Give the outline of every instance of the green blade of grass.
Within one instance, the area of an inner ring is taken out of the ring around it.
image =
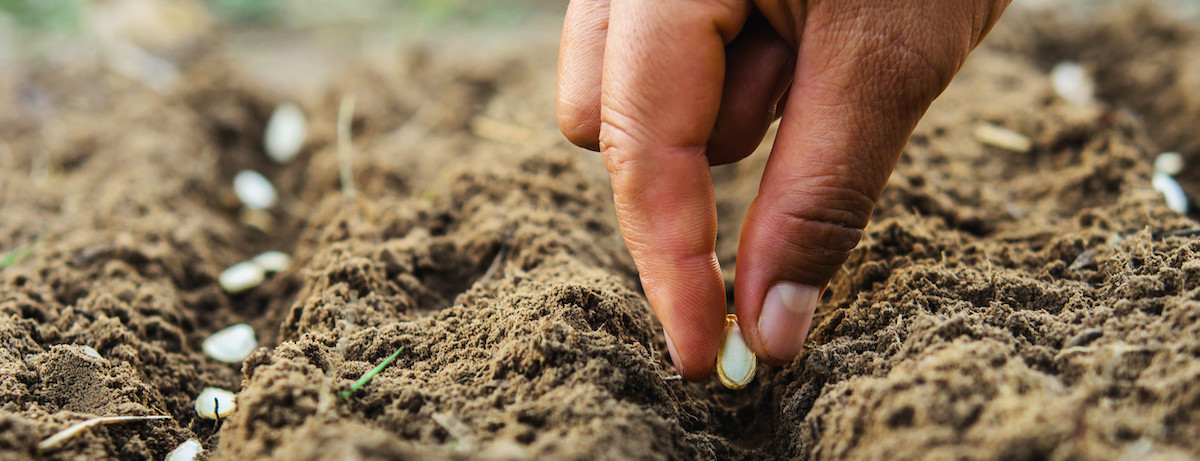
[[[366,384],[397,358],[400,353],[404,348],[404,346],[400,346],[397,350],[373,369],[366,373],[351,385],[350,389],[344,391],[340,394],[340,398],[347,398]]]
[[[26,246],[9,251],[4,253],[0,253],[0,269],[14,264],[32,253],[32,249],[30,246]]]

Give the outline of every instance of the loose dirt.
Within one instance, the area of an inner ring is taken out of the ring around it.
[[[200,439],[213,459],[577,458],[724,459],[1194,459],[1200,449],[1200,240],[1183,232],[1200,225],[1170,210],[1151,186],[1151,161],[1160,151],[1175,150],[1199,164],[1200,29],[1151,6],[1122,6],[1092,13],[1011,11],[918,127],[874,215],[865,239],[828,290],[804,353],[785,368],[763,368],[745,391],[728,391],[715,381],[687,384],[676,376],[617,229],[603,166],[596,155],[569,146],[553,129],[553,32],[517,49],[430,41],[379,60],[357,60],[304,104],[312,128],[305,150],[291,165],[274,165],[261,150],[262,129],[279,97],[238,72],[236,63],[207,48],[186,61],[180,81],[160,93],[98,65],[31,64],[0,79],[0,250],[23,249],[29,255],[0,271],[0,459],[159,459],[188,437]],[[739,224],[765,163],[766,151],[714,171],[721,222],[718,250],[731,289]],[[228,296],[216,283],[220,270],[267,249],[293,253],[294,265],[248,293]],[[239,367],[204,357],[199,343],[212,332],[241,321],[254,325],[263,346]],[[261,171],[280,189],[280,204],[250,224],[231,193],[232,176],[244,167]],[[1064,58],[1078,61],[1097,78],[1099,104],[1076,107],[1055,96],[1046,73]],[[356,196],[341,195],[334,124],[340,98],[352,92],[359,103],[353,119]],[[100,426],[45,452],[37,442],[73,423],[96,416],[170,414],[173,420]],[[238,411],[220,423],[197,418],[192,401],[208,385],[238,392]],[[1031,136],[1034,149],[1020,154],[983,145],[972,133],[985,122]],[[348,399],[338,397],[353,381],[402,346],[396,361]],[[1200,200],[1200,169],[1190,168],[1179,178],[1193,200]]]

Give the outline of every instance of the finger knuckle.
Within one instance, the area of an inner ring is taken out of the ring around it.
[[[919,44],[910,38],[900,37],[889,37],[883,41],[880,51],[891,65],[882,67],[884,69],[893,69],[896,73],[895,83],[901,88],[935,88],[939,91],[946,87],[962,63],[948,48],[938,45]]]
[[[835,268],[845,260],[860,241],[874,205],[874,199],[857,187],[833,184],[820,185],[819,180],[816,186],[805,188],[807,199],[796,199],[784,202],[781,211],[777,216],[776,226],[785,229],[783,235],[796,236],[785,240],[786,249],[814,265]]]
[[[618,177],[633,171],[633,166],[637,158],[632,152],[631,147],[636,145],[637,139],[620,125],[609,122],[603,122],[599,131],[599,144],[607,169],[613,177]]]

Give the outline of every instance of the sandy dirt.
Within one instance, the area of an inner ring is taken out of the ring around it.
[[[1199,163],[1200,28],[1152,7],[1121,7],[1086,14],[1011,11],[918,127],[880,202],[866,236],[825,295],[804,354],[783,368],[762,367],[747,390],[727,391],[716,380],[695,384],[678,380],[616,227],[606,175],[597,155],[571,147],[553,129],[554,33],[513,46],[430,40],[379,59],[357,59],[301,104],[310,117],[310,137],[299,159],[285,166],[271,162],[260,148],[265,121],[281,97],[240,72],[237,62],[205,46],[183,60],[181,80],[159,92],[99,65],[63,66],[37,62],[0,74],[0,252],[14,249],[26,255],[0,271],[0,459],[161,459],[183,440],[198,438],[211,459],[927,459],[1196,459],[1200,453],[1200,242],[1186,233],[1200,224],[1171,210],[1151,187],[1152,161],[1159,152],[1172,149]],[[718,250],[731,294],[738,228],[765,164],[765,150],[738,164],[714,169],[721,223]],[[267,249],[291,253],[294,265],[246,294],[228,295],[216,283],[222,269]],[[199,346],[210,333],[240,321],[254,325],[262,347],[239,366],[208,359]],[[281,202],[250,226],[230,187],[233,175],[246,167],[262,172],[278,186]],[[1046,73],[1061,59],[1077,60],[1096,78],[1099,103],[1079,107],[1056,97]],[[336,112],[344,94],[357,100],[353,123],[355,196],[343,195],[337,172]],[[74,423],[96,416],[169,414],[173,420],[103,425],[44,451],[37,442]],[[192,400],[208,385],[237,391],[238,410],[220,423],[196,417]],[[973,133],[984,122],[1030,136],[1034,148],[1022,154],[984,145]],[[395,362],[347,399],[338,397],[352,382],[402,346]],[[1200,200],[1200,169],[1188,168],[1179,178],[1193,200]]]

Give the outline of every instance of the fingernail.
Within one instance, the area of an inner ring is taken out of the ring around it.
[[[759,335],[767,354],[772,358],[780,360],[789,360],[799,353],[807,336],[820,295],[821,290],[816,287],[786,282],[781,282],[774,285],[768,292],[764,300],[758,323]]]
[[[664,335],[670,357],[677,371],[681,375],[685,375],[683,367],[674,344],[669,334],[668,334],[664,328]]]

